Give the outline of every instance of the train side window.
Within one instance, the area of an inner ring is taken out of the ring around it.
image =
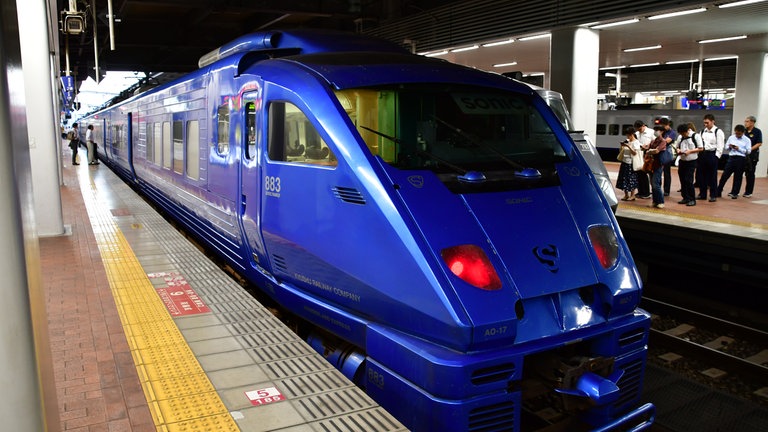
[[[329,166],[337,166],[337,160],[335,156],[306,116],[300,109],[291,103],[283,102],[271,102],[269,109],[269,141],[268,155],[271,160],[291,162],[305,164]]]
[[[163,127],[162,131],[163,135],[162,139],[163,155],[163,167],[169,169],[171,168],[172,155],[171,148],[171,127],[170,122],[166,121],[167,122],[163,122]]]
[[[184,165],[183,126],[182,121],[173,121],[173,171],[181,175],[183,172]]]
[[[596,129],[596,134],[599,135],[606,135],[606,133],[607,129],[606,124],[598,123]]]
[[[197,120],[192,120],[187,122],[186,127],[186,169],[187,177],[194,180],[199,180],[200,161],[199,124]]]
[[[256,152],[257,133],[256,128],[256,117],[255,104],[252,102],[248,102],[245,109],[246,115],[246,122],[247,134],[246,132],[247,141],[245,150],[247,159],[252,160],[255,158]]]
[[[229,154],[229,128],[230,120],[229,107],[226,103],[218,107],[218,119],[217,124],[218,128],[218,132],[217,153],[223,156]]]
[[[613,135],[615,136],[619,135],[620,131],[619,126],[618,124],[610,124],[609,127],[609,135]]]
[[[625,135],[625,131],[629,128],[631,127],[634,128],[634,125],[632,124],[622,124],[621,127],[621,131],[620,129],[621,135]]]
[[[162,131],[162,127],[161,123],[153,123],[153,132],[154,136],[153,141],[153,151],[154,149],[153,164],[160,165],[162,158],[162,152],[163,148],[162,143],[163,138]]]
[[[145,127],[146,149],[146,158],[147,162],[154,163],[154,145],[153,140],[154,136],[152,132],[153,128],[153,123],[146,123]]]

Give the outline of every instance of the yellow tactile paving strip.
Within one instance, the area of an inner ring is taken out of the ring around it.
[[[109,208],[101,204],[96,185],[90,180],[87,170],[80,170],[80,186],[93,230],[128,343],[157,430],[162,432],[213,431],[236,431],[240,430],[217,393],[161,300],[121,231],[113,219]]]

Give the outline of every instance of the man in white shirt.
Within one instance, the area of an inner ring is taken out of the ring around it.
[[[718,195],[721,194],[725,184],[733,173],[734,177],[731,190],[728,196],[733,199],[737,199],[743,178],[744,170],[746,163],[746,157],[751,153],[751,140],[745,135],[746,129],[743,125],[738,125],[734,127],[734,134],[730,136],[725,144],[729,150],[729,157],[718,185]]]
[[[703,144],[703,150],[699,155],[696,173],[696,180],[699,186],[700,193],[696,198],[700,200],[706,200],[709,193],[709,202],[714,202],[719,195],[717,187],[717,169],[719,159],[722,155],[725,141],[724,132],[715,126],[715,119],[713,115],[708,113],[703,116],[704,129],[700,133]]]

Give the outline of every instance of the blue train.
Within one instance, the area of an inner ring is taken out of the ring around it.
[[[81,119],[83,126],[93,123],[104,144],[100,158],[272,298],[307,323],[306,341],[409,428],[416,431],[525,431],[560,423],[565,429],[642,430],[653,421],[653,404],[640,405],[650,319],[638,306],[642,282],[613,214],[590,169],[564,127],[536,91],[511,79],[404,52],[398,45],[361,36],[304,30],[263,32],[244,36],[201,58],[200,70]]]

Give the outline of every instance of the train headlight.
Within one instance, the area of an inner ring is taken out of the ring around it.
[[[443,249],[441,255],[451,272],[466,282],[478,288],[491,291],[500,289],[502,285],[501,281],[495,269],[486,254],[480,247],[473,245],[462,245]]]
[[[603,225],[597,225],[589,228],[588,233],[589,238],[596,255],[601,265],[605,269],[609,269],[616,264],[618,257],[618,241],[612,227]]]

